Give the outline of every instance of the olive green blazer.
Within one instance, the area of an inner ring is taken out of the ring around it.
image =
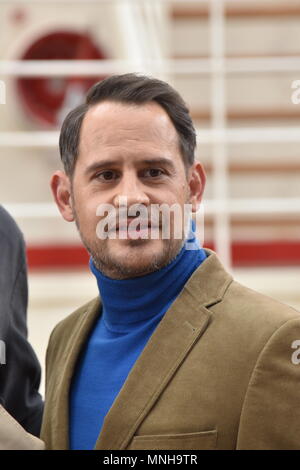
[[[214,252],[206,249],[208,257],[194,272],[157,327],[134,365],[106,417],[94,449],[110,450],[125,449],[129,450],[142,449],[184,450],[211,449],[300,449],[300,313],[290,307],[239,284],[224,268]],[[46,401],[41,436],[48,449],[68,449],[68,399],[71,381],[79,355],[95,322],[101,313],[101,301],[96,298],[73,313],[57,325],[52,333],[47,351],[46,368]]]

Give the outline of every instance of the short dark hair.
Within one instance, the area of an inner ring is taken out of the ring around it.
[[[168,114],[178,134],[180,149],[185,167],[186,169],[194,163],[194,154],[196,146],[196,133],[186,104],[178,92],[167,83],[161,80],[146,76],[132,73],[118,75],[113,75],[93,85],[90,89],[87,94],[85,103],[78,106],[67,115],[62,125],[59,141],[59,146],[61,158],[66,172],[69,176],[73,175],[74,170],[79,151],[80,132],[83,120],[88,110],[93,106],[104,101],[111,101],[138,105],[147,103],[153,101],[160,105]]]

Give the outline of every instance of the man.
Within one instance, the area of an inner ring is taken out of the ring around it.
[[[300,372],[295,341],[300,340],[300,313],[291,308],[240,285],[227,273],[214,252],[200,247],[193,233],[186,233],[187,224],[172,213],[167,222],[162,210],[152,212],[152,207],[179,207],[182,213],[188,205],[195,216],[201,202],[205,184],[205,174],[201,164],[194,161],[196,139],[194,127],[182,98],[166,82],[132,74],[111,77],[95,85],[89,92],[85,103],[71,112],[63,123],[60,139],[60,152],[65,171],[56,171],[51,182],[54,197],[64,220],[75,221],[83,242],[91,256],[90,266],[99,286],[99,296],[62,321],[53,331],[47,353],[46,405],[41,434],[48,449],[250,449],[300,449],[300,403],[299,386]],[[163,236],[166,226],[171,229],[170,238]],[[181,237],[174,237],[175,230],[179,225]],[[142,220],[134,230],[134,224],[142,213]],[[106,235],[103,222],[107,222]]]
[[[43,448],[43,444],[33,436],[39,436],[43,409],[42,399],[38,391],[40,382],[40,366],[33,350],[27,340],[26,318],[27,314],[27,274],[25,250],[23,237],[19,229],[14,221],[4,208],[0,206],[0,251],[1,255],[0,276],[0,297],[1,301],[0,312],[0,449],[38,449]]]

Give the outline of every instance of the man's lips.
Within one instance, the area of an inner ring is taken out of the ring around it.
[[[120,227],[118,223],[114,229],[112,230],[131,230],[135,231],[144,230],[148,228],[159,228],[160,226],[159,224],[149,221],[140,221],[136,224],[137,223],[133,224],[134,219],[130,219],[132,220],[127,220],[127,224],[125,225],[121,224],[121,226]]]
[[[151,229],[157,229],[161,228],[158,226],[153,226],[149,225],[148,226],[144,226],[140,227],[139,226],[135,227],[125,226],[127,227],[120,227],[122,228],[117,227],[115,230],[119,232],[120,231],[136,232],[145,231]]]

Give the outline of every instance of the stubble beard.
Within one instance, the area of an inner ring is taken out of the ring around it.
[[[108,277],[115,279],[122,279],[138,277],[154,272],[170,264],[177,256],[185,243],[185,239],[162,239],[163,248],[158,253],[154,253],[150,258],[150,262],[141,262],[138,267],[130,265],[130,262],[126,262],[126,259],[120,262],[110,254],[111,250],[107,247],[108,239],[100,240],[97,236],[95,227],[95,236],[91,238],[86,237],[81,229],[78,215],[76,209],[74,198],[72,196],[73,208],[73,213],[76,226],[84,245],[91,257],[96,268]],[[127,244],[131,246],[138,246],[136,245],[151,243],[147,240],[137,239],[139,240],[127,240]],[[132,255],[128,255],[128,259],[132,257]]]

